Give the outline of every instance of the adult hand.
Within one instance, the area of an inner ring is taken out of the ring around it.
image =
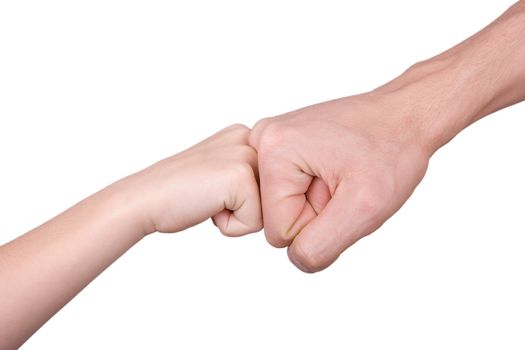
[[[306,272],[314,272],[326,268],[348,247],[383,224],[405,202],[424,175],[430,154],[418,138],[418,132],[400,102],[375,92],[318,104],[276,117],[264,119],[258,122],[252,132],[250,144],[258,150],[261,194],[266,238],[275,247],[289,246],[288,253],[291,260],[297,267]]]
[[[258,150],[261,197],[265,230],[268,241],[277,248],[289,245],[288,254],[293,263],[306,272],[319,271],[331,264],[345,249],[380,226],[403,205],[424,175],[431,154],[451,139],[464,128],[479,119],[500,109],[525,100],[525,0],[521,0],[483,30],[455,47],[429,60],[416,64],[399,77],[372,92],[318,104],[276,117],[264,119],[256,124],[250,137],[250,144]]]

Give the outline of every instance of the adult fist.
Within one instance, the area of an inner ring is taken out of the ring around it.
[[[272,118],[263,119],[256,124],[251,134],[250,143],[258,152],[261,196],[265,231],[268,242],[276,247],[288,247],[289,259],[302,271],[315,272],[325,268],[335,261],[342,252],[358,240],[379,228],[408,198],[424,175],[430,154],[422,144],[411,111],[404,107],[405,100],[375,91],[370,93],[331,101],[315,105]]]

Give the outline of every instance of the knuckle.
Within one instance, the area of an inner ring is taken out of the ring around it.
[[[272,119],[271,117],[267,117],[259,120],[256,122],[252,129],[252,132],[261,132],[267,125],[271,120]]]
[[[244,143],[247,144],[249,139],[251,130],[246,126],[242,124],[238,123],[239,124],[235,124],[231,125],[224,129],[225,134],[229,136],[226,136],[233,139],[239,140],[238,142]]]
[[[380,210],[380,206],[378,202],[370,197],[364,196],[357,200],[356,209],[359,215],[362,215],[366,217],[372,217],[376,215]]]
[[[250,146],[246,145],[236,145],[233,150],[232,153],[234,158],[243,162],[251,163],[252,162],[256,159],[257,155],[256,151]]]
[[[360,216],[361,215],[371,218],[375,218],[383,212],[386,206],[390,201],[391,195],[391,191],[381,184],[380,183],[371,185],[364,186],[357,194],[356,199],[356,210]]]
[[[251,130],[245,125],[240,123],[236,123],[227,127],[226,129],[231,131],[240,132],[248,132]]]
[[[272,246],[276,248],[282,248],[286,247],[290,244],[290,240],[288,240],[284,238],[279,234],[274,234],[274,232],[266,228],[265,229],[265,236],[268,243]]]
[[[275,149],[282,144],[288,141],[293,134],[294,128],[288,125],[276,122],[268,124],[260,135],[258,152],[263,152],[268,150]]]
[[[253,127],[249,135],[248,141],[249,145],[250,145],[256,149],[258,150],[260,137],[264,130],[266,125],[269,123],[269,118],[265,118],[256,122],[256,123]]]

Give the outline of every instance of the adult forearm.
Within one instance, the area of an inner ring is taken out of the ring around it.
[[[43,324],[90,282],[129,248],[143,237],[143,232],[132,212],[132,201],[125,197],[125,191],[120,191],[121,184],[117,183],[81,202],[55,218],[15,240],[0,247],[0,349],[13,349],[18,347]]]
[[[500,109],[525,100],[525,1],[519,1],[494,22],[470,38],[439,55],[410,67],[404,74],[376,90],[397,96],[399,103],[406,106],[407,115],[416,127],[417,132],[429,153],[433,152],[453,138],[456,134],[475,121]]]

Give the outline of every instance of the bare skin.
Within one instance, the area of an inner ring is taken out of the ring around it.
[[[521,0],[488,27],[459,45],[429,60],[416,64],[399,77],[371,92],[322,103],[259,122],[251,134],[246,127],[233,125],[190,149],[119,181],[88,198],[43,225],[0,247],[0,350],[17,348],[62,307],[108,266],[146,235],[156,231],[176,233],[211,217],[223,234],[235,236],[258,231],[262,228],[259,193],[257,186],[257,155],[247,142],[258,150],[262,202],[266,235],[270,243],[279,247],[289,246],[289,257],[302,271],[313,272],[326,268],[348,247],[380,226],[403,205],[424,175],[431,155],[468,125],[489,114],[525,99],[525,1]]]
[[[261,194],[265,231],[268,242],[277,247],[288,247],[289,258],[300,269],[306,272],[320,271],[333,263],[343,251],[360,239],[376,230],[404,204],[423,177],[432,154],[470,124],[489,114],[525,99],[525,0],[517,3],[493,23],[464,42],[433,58],[414,65],[399,77],[371,92],[317,104],[275,117],[260,120],[253,129],[250,143],[258,150]]]
[[[53,315],[120,256],[145,236],[154,232],[178,232],[212,217],[222,233],[229,236],[237,236],[262,230],[262,223],[258,188],[256,180],[256,153],[247,143],[250,129],[238,124],[223,130],[186,151],[161,161],[146,169],[119,181],[86,199],[46,223],[0,247],[0,349],[17,349]]]

